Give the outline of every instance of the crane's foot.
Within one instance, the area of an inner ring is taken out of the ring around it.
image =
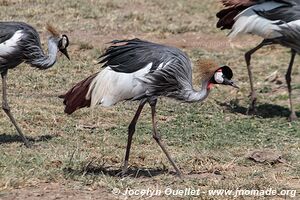
[[[23,133],[15,121],[13,121],[14,126],[15,126],[18,133],[22,140],[24,144],[27,148],[31,148],[33,143],[28,140]]]
[[[292,112],[289,117],[290,118],[288,118],[290,122],[295,121],[297,120],[297,116],[296,116],[295,112]]]
[[[256,102],[257,100],[255,91],[254,93],[253,91],[250,95],[251,99],[250,104],[246,112],[247,115],[252,115],[256,114],[257,110],[256,109]]]
[[[127,175],[128,169],[128,164],[125,162],[124,166],[122,167],[122,171],[118,172],[116,175],[116,176],[121,177],[125,177]]]
[[[3,110],[9,118],[12,123],[16,129],[16,130],[21,138],[24,144],[27,148],[30,148],[31,146],[31,144],[25,136],[20,128],[17,123],[11,112],[11,110],[7,102],[6,98],[5,96],[5,100],[2,103],[2,108]]]
[[[181,171],[177,172],[176,171],[176,176],[181,179],[183,179],[183,175]]]
[[[24,144],[27,148],[31,148],[33,144],[33,143],[28,140],[19,128],[17,129],[19,134],[19,135],[21,138]]]
[[[246,113],[246,115],[255,115],[257,111],[256,107],[254,107],[251,105],[250,105],[247,110]]]
[[[24,144],[27,148],[31,148],[33,145],[33,143],[28,141],[26,138],[22,138]]]

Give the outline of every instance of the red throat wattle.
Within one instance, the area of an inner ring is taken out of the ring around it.
[[[213,83],[209,82],[207,88],[207,90],[211,90],[213,86]]]

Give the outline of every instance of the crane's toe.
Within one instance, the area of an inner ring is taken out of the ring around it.
[[[255,106],[256,105],[250,104],[246,112],[247,115],[255,115],[257,112],[257,110]]]
[[[289,117],[289,120],[290,122],[295,121],[297,120],[297,116],[296,116],[295,112],[292,112]]]
[[[128,174],[128,168],[124,169],[126,168],[123,168],[122,171],[119,172],[115,175],[118,177],[124,177],[128,176],[127,172]]]
[[[127,175],[128,171],[128,164],[126,161],[123,166],[121,171],[116,174],[116,176],[121,177],[125,177]]]

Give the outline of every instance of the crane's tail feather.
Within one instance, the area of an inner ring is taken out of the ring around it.
[[[89,90],[90,85],[95,77],[96,77],[98,73],[96,73],[78,83],[74,86],[66,93],[62,95],[59,96],[59,98],[63,98],[64,100],[65,108],[64,112],[68,114],[71,114],[78,109],[85,107],[89,107],[91,103],[91,100],[86,98],[87,94]]]

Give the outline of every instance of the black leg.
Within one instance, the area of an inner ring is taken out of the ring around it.
[[[30,145],[28,141],[22,132],[13,116],[10,110],[10,108],[8,104],[7,97],[7,81],[6,83],[7,75],[7,71],[1,73],[2,81],[2,86],[3,94],[2,99],[3,97],[2,104],[2,108],[7,115],[8,116],[15,127],[17,131],[22,139],[26,147],[30,147]]]
[[[264,46],[267,45],[271,44],[271,42],[267,40],[263,40],[259,45],[245,53],[245,59],[247,67],[249,79],[251,92],[250,95],[250,102],[251,100],[249,107],[247,111],[247,114],[252,114],[255,112],[256,100],[257,100],[256,93],[254,87],[252,71],[251,63],[251,55]]]
[[[169,161],[172,165],[176,171],[176,172],[179,177],[182,177],[182,174],[180,170],[175,163],[173,159],[172,159],[170,155],[161,141],[161,137],[157,130],[156,123],[156,105],[157,101],[156,99],[154,100],[149,101],[150,107],[151,105],[152,117],[153,135],[153,137],[163,151],[167,157]]]
[[[135,131],[136,124],[143,108],[145,104],[147,101],[148,100],[144,99],[142,100],[141,100],[140,104],[136,112],[134,117],[131,122],[128,128],[128,138],[126,151],[124,163],[122,170],[120,175],[122,176],[125,175],[128,169],[128,163],[130,152],[132,140],[133,135]]]
[[[296,120],[297,118],[293,105],[292,100],[292,94],[291,81],[291,77],[292,69],[296,53],[293,49],[291,52],[291,58],[287,72],[285,77],[286,79],[288,90],[289,95],[290,107],[291,113],[289,117],[289,120],[292,121]]]

